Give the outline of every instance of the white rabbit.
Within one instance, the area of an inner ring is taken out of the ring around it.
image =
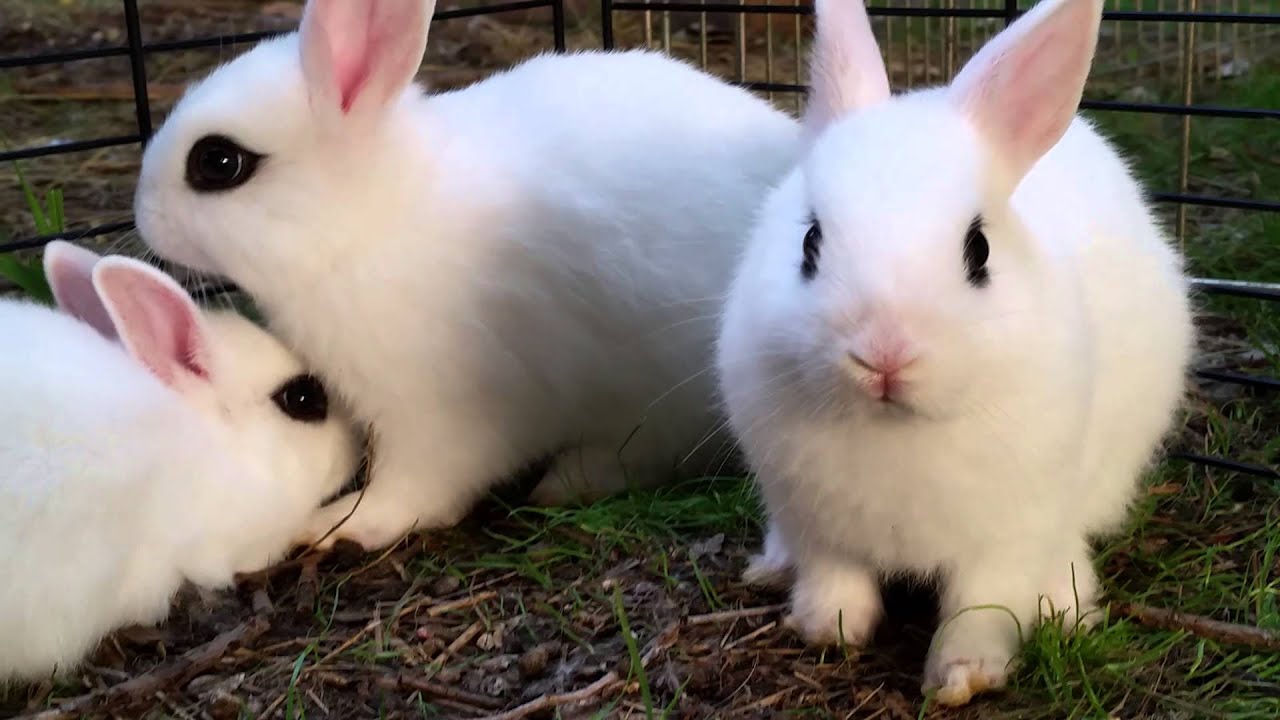
[[[1045,0],[988,43],[948,86],[893,96],[863,5],[852,0],[818,0],[812,101],[805,119],[806,157],[766,201],[729,295],[718,345],[718,367],[731,423],[762,487],[771,524],[766,550],[748,569],[749,580],[767,580],[794,571],[791,623],[810,641],[864,643],[882,614],[877,579],[906,571],[939,579],[943,620],[926,663],[923,687],[945,704],[963,704],[976,692],[1003,685],[1020,640],[1051,608],[1073,625],[1094,607],[1098,587],[1086,538],[1121,526],[1139,477],[1176,417],[1195,339],[1183,267],[1144,200],[1143,192],[1115,150],[1076,113],[1095,50],[1102,0]]]
[[[535,458],[560,452],[533,495],[541,503],[588,500],[631,486],[707,471],[724,444],[712,434],[723,422],[715,392],[714,345],[719,310],[756,205],[796,158],[800,124],[751,94],[661,54],[640,51],[540,56],[463,90],[430,96],[414,83],[435,2],[419,0],[310,0],[297,33],[262,44],[219,69],[186,93],[146,150],[135,202],[143,239],[162,257],[228,278],[249,293],[284,339],[325,375],[375,433],[373,465],[365,495],[350,494],[320,512],[304,542],[325,534],[360,503],[327,544],[344,537],[371,549],[392,543],[409,530],[452,526],[501,478]]]
[[[314,378],[270,335],[232,312],[201,314],[188,295],[168,276],[142,262],[122,257],[103,258],[57,241],[46,250],[45,267],[60,306],[79,317],[25,301],[0,301],[0,335],[6,341],[0,364],[0,579],[0,681],[35,678],[71,669],[110,631],[129,624],[156,622],[166,615],[171,598],[185,580],[211,589],[231,584],[234,573],[260,569],[283,554],[313,511],[354,473],[355,436]]]

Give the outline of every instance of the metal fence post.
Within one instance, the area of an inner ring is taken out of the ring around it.
[[[136,0],[123,0],[130,63],[137,124],[141,142],[145,146],[152,134],[152,126],[147,85],[143,40],[138,9]]]
[[[564,0],[552,0],[551,4],[555,50],[563,53],[566,49],[566,20],[565,15]]]
[[[608,50],[614,48],[613,7],[613,0],[601,0],[601,30],[603,47]]]
[[[1018,16],[1018,0],[1005,0],[1005,5],[1004,9],[1006,26],[1010,24],[1016,20]]]

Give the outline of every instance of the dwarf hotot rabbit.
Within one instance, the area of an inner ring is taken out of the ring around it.
[[[6,342],[0,361],[0,578],[0,680],[31,679],[74,667],[108,632],[127,624],[155,622],[166,615],[171,598],[185,580],[213,589],[231,583],[234,573],[258,570],[282,555],[306,519],[353,474],[357,446],[350,426],[326,399],[324,389],[280,343],[247,320],[231,312],[203,313],[170,277],[139,261],[121,257],[98,259],[91,253],[57,241],[45,251],[46,271],[62,311],[22,301],[0,301],[0,333]]]
[[[878,577],[903,571],[936,576],[940,583],[943,622],[926,662],[924,686],[945,703],[965,703],[973,693],[1002,684],[1019,641],[1051,607],[1071,624],[1094,607],[1097,585],[1086,538],[1121,526],[1138,478],[1175,419],[1194,339],[1183,267],[1144,201],[1142,191],[1115,150],[1076,112],[1093,56],[1102,13],[1102,0],[1046,0],[980,49],[949,86],[893,96],[863,5],[855,0],[818,0],[813,95],[805,120],[807,152],[795,170],[767,199],[727,302],[717,351],[721,385],[735,430],[761,484],[771,522],[766,550],[749,569],[749,580],[767,580],[794,570],[791,623],[810,641],[864,643],[881,617]]]
[[[255,298],[273,326],[329,379],[376,435],[368,487],[353,514],[325,543],[346,538],[372,549],[393,542],[408,530],[454,525],[500,478],[540,456],[560,453],[533,494],[538,503],[588,500],[632,486],[708,471],[725,442],[709,437],[719,424],[713,367],[717,315],[756,204],[795,160],[800,125],[764,101],[678,61],[648,51],[540,56],[463,90],[429,96],[412,81],[424,50],[433,3],[420,0],[311,0],[305,7],[299,33],[264,43],[219,69],[186,94],[147,148],[136,201],[140,232],[157,254],[188,266],[228,277]],[[305,542],[324,534],[353,510],[354,492],[319,513]]]

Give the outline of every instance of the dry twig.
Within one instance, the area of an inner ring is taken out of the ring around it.
[[[1109,612],[1114,616],[1131,619],[1143,625],[1170,631],[1184,631],[1202,638],[1259,649],[1280,651],[1280,633],[1253,626],[1215,620],[1208,617],[1134,603],[1111,603]]]
[[[483,717],[478,720],[519,720],[544,711],[567,706],[577,706],[591,701],[623,684],[623,679],[614,671],[610,671],[586,687],[571,692],[542,696],[508,711]],[[641,668],[647,668],[657,656],[669,649],[678,639],[680,625],[677,623],[667,628],[656,636],[641,658]]]
[[[591,701],[620,684],[621,680],[616,672],[610,671],[588,686],[578,690],[566,693],[542,696],[509,711],[483,717],[478,720],[519,720],[543,711],[566,706],[576,706]]]
[[[481,633],[484,627],[480,621],[475,621],[468,627],[435,658],[433,663],[439,666],[443,667],[447,660],[469,644]]]
[[[376,684],[383,689],[393,691],[409,690],[418,691],[433,698],[441,698],[451,700],[477,709],[493,711],[502,707],[502,703],[494,698],[470,692],[426,679],[414,677],[405,673],[379,677]]]
[[[62,702],[55,708],[17,718],[14,720],[68,720],[79,717],[92,708],[102,705],[134,703],[148,700],[163,688],[182,683],[215,665],[233,645],[245,645],[253,642],[270,628],[269,622],[260,616],[254,618],[181,655],[175,661],[121,683]]]
[[[714,612],[700,615],[689,616],[685,621],[686,624],[693,625],[711,624],[771,614],[784,611],[787,607],[784,603],[772,605],[737,609]]]
[[[428,609],[427,615],[434,618],[449,612],[462,609],[470,608],[497,597],[497,592],[493,591],[487,591],[476,593],[468,597],[455,601],[434,606]]]
[[[300,613],[308,615],[314,612],[316,593],[319,585],[318,570],[318,557],[309,555],[302,564],[296,590],[296,610]]]

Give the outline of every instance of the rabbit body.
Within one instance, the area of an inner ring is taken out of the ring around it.
[[[765,549],[746,572],[751,581],[776,582],[794,573],[791,623],[813,642],[867,642],[882,613],[877,578],[906,571],[940,579],[943,623],[929,655],[924,682],[944,703],[963,704],[974,693],[1003,684],[1020,636],[1046,613],[1064,613],[1069,627],[1094,608],[1097,586],[1086,540],[1121,526],[1138,479],[1170,425],[1181,399],[1194,337],[1182,263],[1146,205],[1142,190],[1117,152],[1083,119],[1065,116],[1060,131],[1033,137],[1022,129],[1045,120],[1029,109],[1009,133],[998,121],[1004,108],[1074,108],[1078,101],[986,84],[1055,75],[1032,62],[1025,78],[997,64],[1023,61],[1013,40],[1030,47],[1051,24],[1072,20],[1077,46],[1061,51],[1086,70],[1093,44],[1083,36],[1094,0],[1048,0],[975,61],[977,77],[961,75],[953,85],[890,97],[880,73],[832,72],[838,54],[820,43],[841,43],[845,59],[874,44],[859,4],[819,3],[820,34],[818,83],[808,156],[768,199],[730,293],[719,342],[718,367],[732,425],[758,476],[770,517]],[[835,97],[858,112],[827,114]],[[1071,94],[1062,70],[1056,93]]]
[[[990,400],[944,418],[894,416],[833,403],[819,413],[810,394],[784,392],[765,343],[781,338],[760,338],[778,323],[778,337],[792,329],[761,277],[793,266],[773,241],[778,228],[769,224],[758,234],[730,303],[721,359],[729,405],[744,409],[741,433],[763,466],[778,521],[805,542],[864,555],[881,567],[930,573],[986,547],[1020,548],[1034,535],[1063,536],[1061,529],[1107,533],[1123,521],[1138,473],[1167,427],[1179,400],[1191,336],[1190,314],[1179,260],[1143,206],[1139,189],[1118,157],[1084,120],[1076,120],[1064,138],[1025,179],[1009,202],[1009,222],[1020,223],[1039,244],[1036,307],[1027,307],[1026,335],[1008,339],[999,363],[967,389]],[[801,183],[799,173],[786,181],[768,210],[794,207]],[[909,122],[921,112],[914,107],[900,122]],[[935,135],[939,150],[951,140]],[[1086,217],[1072,208],[1093,207]]]
[[[371,77],[397,76],[394,93],[378,84],[354,92],[387,92],[387,100],[373,108],[359,94],[346,114],[319,107],[325,73],[306,69],[325,13],[338,11],[312,0],[301,32],[253,49],[202,82],[177,107],[147,151],[137,204],[143,237],[161,255],[198,269],[223,274],[251,293],[283,336],[333,383],[376,434],[369,484],[353,514],[325,542],[348,538],[371,548],[391,543],[409,529],[451,526],[498,480],[538,456],[559,453],[533,498],[543,504],[589,499],[671,476],[715,471],[713,456],[723,450],[712,366],[717,313],[754,206],[794,159],[799,125],[758,98],[672,59],[644,51],[540,56],[467,88],[430,97],[410,83],[417,59],[396,71],[375,57]],[[178,177],[198,138],[213,131],[266,155],[254,177],[217,194],[194,192]],[[305,541],[328,533],[357,503],[353,494],[320,512]],[[419,14],[423,3],[374,3],[376,13],[388,5]],[[268,115],[279,119],[272,128],[252,119]]]
[[[204,334],[198,353],[207,378],[174,374],[172,383],[164,382],[114,340],[69,314],[27,302],[0,301],[0,325],[9,348],[0,357],[0,455],[0,573],[0,679],[31,679],[72,669],[108,632],[130,624],[156,622],[166,616],[172,596],[186,580],[210,589],[230,585],[235,573],[259,570],[281,556],[308,517],[354,471],[354,437],[336,417],[299,427],[279,414],[268,399],[276,383],[301,368],[279,343],[245,319],[231,313],[211,313],[200,321]]]

